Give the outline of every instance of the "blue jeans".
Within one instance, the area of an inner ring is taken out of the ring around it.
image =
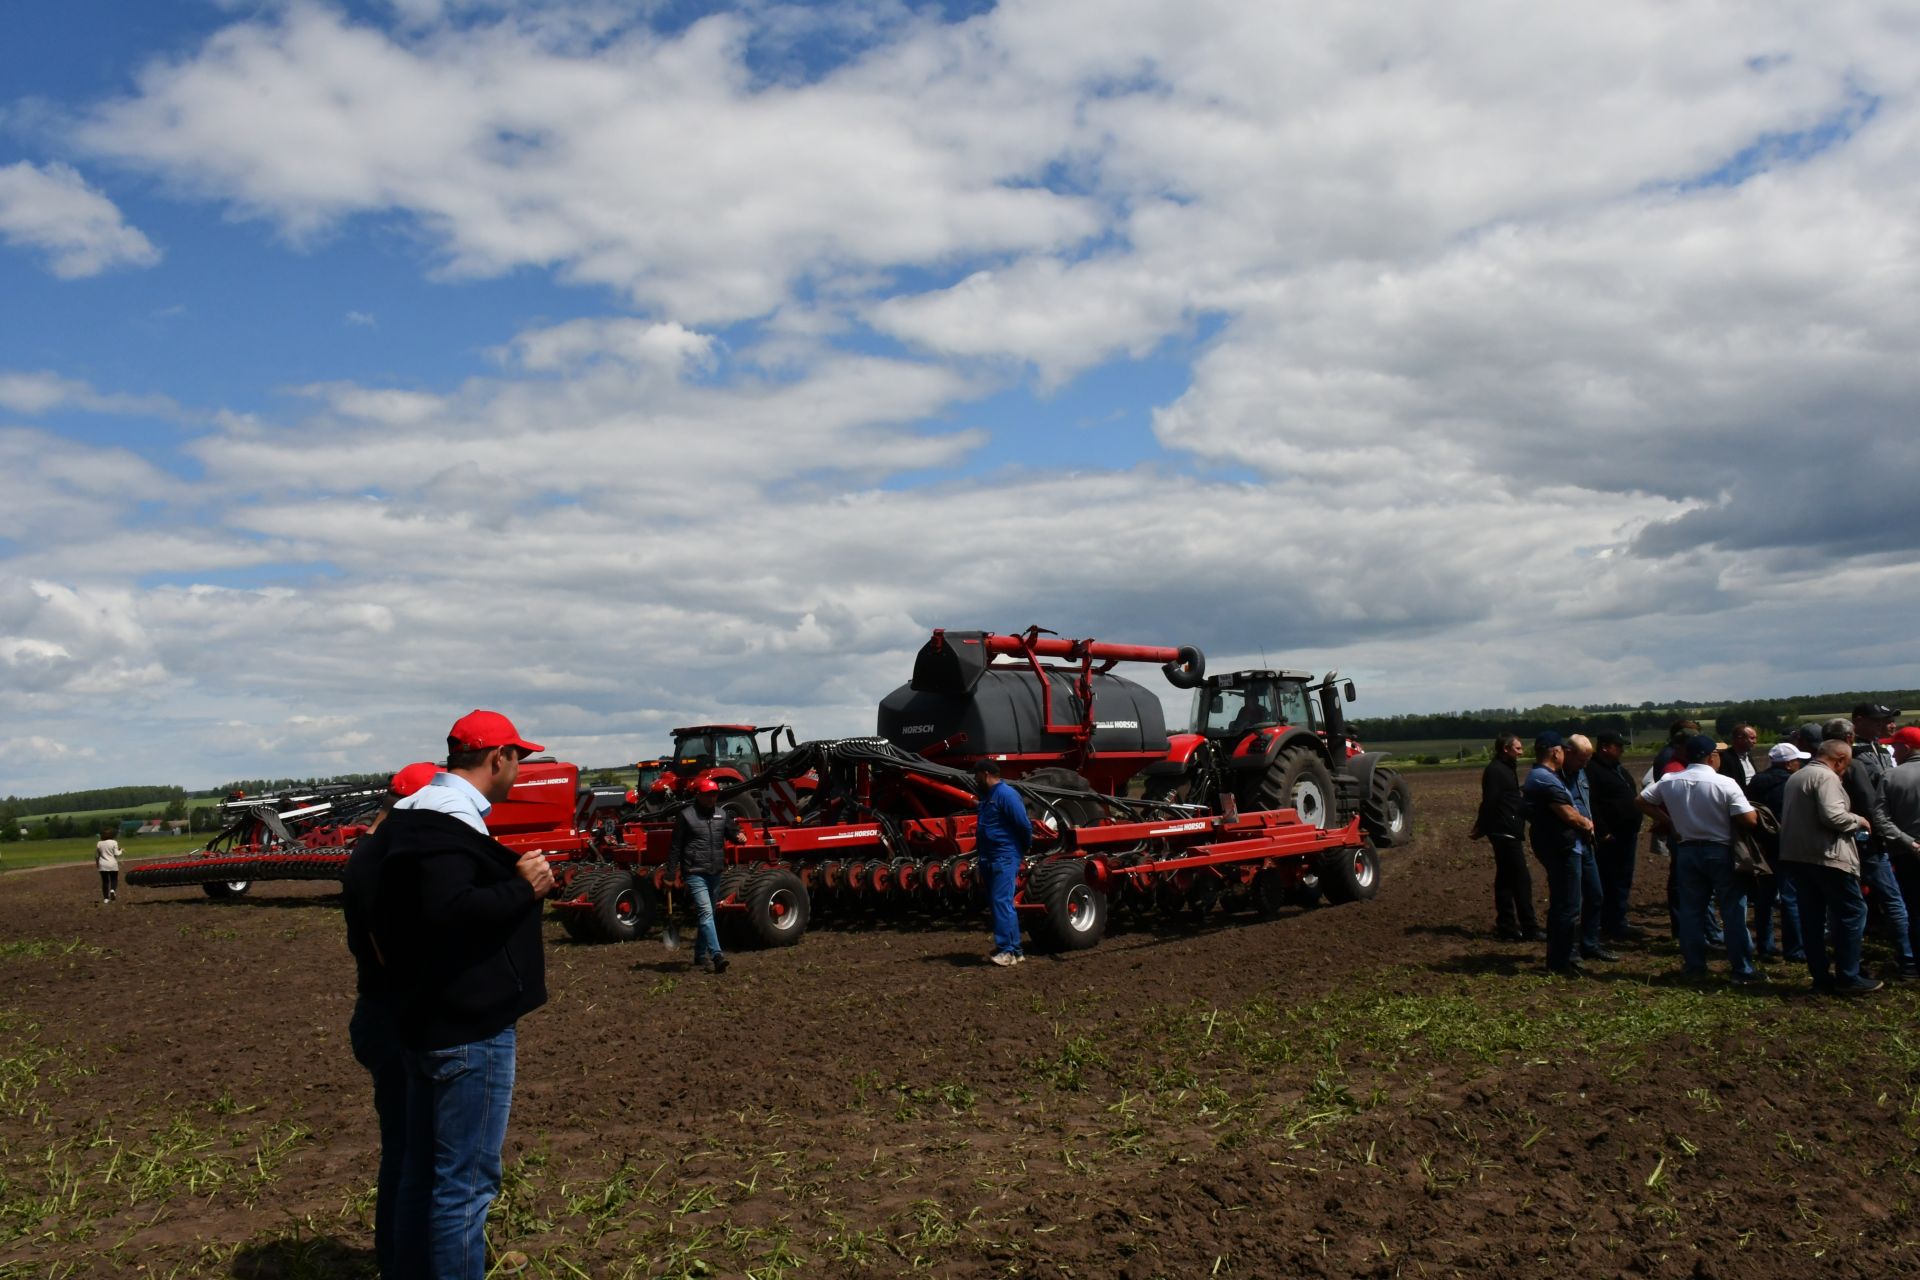
[[[1920,906],[1920,858],[1903,851],[1890,856],[1894,872],[1902,892],[1903,903],[1914,903]],[[1920,954],[1920,910],[1909,908],[1906,913],[1909,921],[1908,936],[1910,945]]]
[[[992,912],[994,945],[995,951],[1017,956],[1022,954],[1021,932],[1014,900],[1018,872],[1020,861],[1017,855],[1010,853],[984,853],[979,856],[979,871],[987,890]]]
[[[424,1216],[400,1215],[396,1223],[398,1258],[427,1258],[426,1268],[402,1274],[431,1276],[434,1280],[483,1280],[487,1270],[485,1225],[487,1213],[501,1186],[501,1158],[514,1085],[516,1033],[512,1026],[487,1039],[446,1049],[406,1051],[408,1139],[400,1202],[409,1209],[424,1201]]]
[[[1804,957],[1795,879],[1788,871],[1784,863],[1774,867],[1775,875],[1754,877],[1752,900],[1758,951],[1762,956],[1783,952],[1787,959],[1798,960]],[[1774,908],[1777,902],[1780,909],[1779,948],[1774,945]]]
[[[1903,967],[1913,966],[1915,959],[1908,912],[1890,858],[1884,853],[1870,855],[1861,853],[1861,882],[1871,889],[1893,933],[1897,957]]]
[[[418,1271],[400,1267],[395,1252],[395,1226],[407,1137],[407,1074],[398,1029],[398,1000],[393,996],[359,995],[349,1025],[349,1039],[355,1059],[367,1070],[372,1079],[374,1107],[380,1141],[374,1225],[375,1251],[382,1280],[395,1280]]]
[[[708,957],[721,955],[721,948],[715,923],[713,903],[720,877],[718,873],[689,872],[684,877],[696,911],[696,924],[693,960],[696,965],[703,963]]]
[[[1595,853],[1601,887],[1601,902],[1600,921],[1601,931],[1607,938],[1625,938],[1629,922],[1627,914],[1637,860],[1638,830],[1631,834],[1610,836],[1599,840]]]
[[[1734,977],[1748,977],[1754,973],[1751,937],[1747,928],[1745,890],[1733,868],[1732,852],[1729,845],[1697,841],[1676,841],[1673,846],[1677,901],[1676,920],[1684,968],[1690,974],[1706,973],[1708,940],[1706,927],[1708,903],[1718,904],[1724,933],[1725,952]]]
[[[1859,878],[1838,868],[1794,862],[1785,864],[1794,883],[1798,902],[1801,931],[1809,973],[1818,987],[1836,982],[1843,987],[1861,982],[1860,964],[1867,911]],[[1829,969],[1827,934],[1830,924],[1833,932],[1832,973]]]
[[[1549,970],[1563,970],[1572,966],[1582,930],[1583,890],[1586,873],[1592,861],[1579,847],[1545,853],[1536,847],[1533,854],[1543,867],[1548,889],[1548,903],[1546,920],[1547,942],[1546,960]]]

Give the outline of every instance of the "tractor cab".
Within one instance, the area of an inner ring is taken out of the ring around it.
[[[718,725],[676,729],[673,754],[665,771],[686,777],[717,769],[731,770],[744,778],[760,772],[761,752],[754,726]]]
[[[1257,727],[1290,726],[1316,730],[1319,726],[1306,688],[1312,676],[1305,672],[1249,670],[1208,677],[1195,692],[1192,731],[1214,741],[1235,740]]]

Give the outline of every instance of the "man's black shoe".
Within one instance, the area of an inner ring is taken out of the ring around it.
[[[1621,959],[1620,954],[1602,947],[1582,948],[1581,953],[1582,957],[1602,961],[1617,961]]]
[[[730,962],[724,954],[716,954],[712,959],[712,973],[717,974],[724,973],[729,966]]]
[[[1769,979],[1764,972],[1756,971],[1749,974],[1733,976],[1731,980],[1736,986],[1762,986],[1769,985]]]
[[[1863,995],[1881,990],[1885,984],[1881,981],[1863,978],[1858,981],[1850,983],[1836,982],[1831,989],[1834,994],[1844,996]]]
[[[1576,963],[1571,963],[1563,966],[1549,966],[1548,971],[1550,975],[1568,978],[1582,978],[1586,976],[1585,968]]]
[[[1532,942],[1544,942],[1548,940],[1548,935],[1544,929],[1537,927],[1524,931],[1522,940]]]
[[[1501,941],[1515,942],[1526,941],[1526,935],[1516,928],[1501,928],[1496,930],[1496,935]]]
[[[1649,931],[1636,925],[1629,924],[1607,935],[1609,941],[1636,941],[1643,940],[1650,936]]]
[[[1912,963],[1904,963],[1887,972],[1886,976],[1890,979],[1907,981],[1920,980],[1920,964]]]

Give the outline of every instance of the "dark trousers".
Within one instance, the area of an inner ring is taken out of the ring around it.
[[[1535,855],[1541,863],[1547,880],[1549,899],[1547,913],[1547,965],[1550,970],[1561,971],[1571,967],[1581,941],[1583,905],[1583,885],[1587,869],[1592,865],[1590,857],[1578,847],[1544,853],[1536,848]]]
[[[1809,972],[1816,986],[1849,986],[1861,983],[1860,963],[1867,912],[1859,878],[1839,868],[1795,862],[1784,864],[1794,881],[1799,906],[1800,924]],[[1828,928],[1833,934],[1832,970],[1829,969]]]
[[[381,1280],[400,1280],[404,1273],[397,1260],[394,1247],[396,1215],[407,1134],[407,1079],[399,1032],[398,998],[362,994],[357,1000],[349,1025],[350,1042],[355,1058],[371,1075],[380,1146],[376,1191],[374,1239]]]
[[[1519,837],[1489,836],[1495,860],[1494,889],[1497,931],[1503,935],[1515,936],[1535,932],[1538,927],[1532,896],[1532,881],[1523,840]]]
[[[117,895],[117,883],[119,874],[117,870],[109,871],[103,870],[99,872],[101,880],[103,900],[112,898]]]
[[[1604,837],[1597,842],[1596,857],[1601,887],[1600,925],[1602,934],[1609,939],[1624,939],[1628,926],[1628,909],[1637,862],[1638,830],[1630,834]]]

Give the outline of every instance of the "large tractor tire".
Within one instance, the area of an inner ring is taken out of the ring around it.
[[[1328,851],[1323,857],[1318,869],[1320,887],[1330,902],[1337,904],[1371,899],[1377,894],[1380,880],[1380,867],[1377,854],[1371,845],[1364,844],[1354,848]]]
[[[714,915],[716,934],[725,947],[737,948],[751,936],[745,928],[743,913],[735,910],[723,910],[720,905],[731,897],[742,904],[746,901],[745,888],[755,868],[736,864],[723,869],[713,894]]]
[[[725,800],[724,807],[737,818],[756,821],[762,819],[763,813],[757,794],[751,792],[742,792]]]
[[[784,867],[762,869],[750,878],[746,887],[747,918],[750,931],[760,945],[768,948],[794,946],[806,932],[811,913],[810,898],[800,877]]]
[[[1104,817],[1104,810],[1094,797],[1093,787],[1084,777],[1072,770],[1064,768],[1043,768],[1024,776],[1021,781],[1035,786],[1080,793],[1085,799],[1075,798],[1055,799],[1052,807],[1069,826],[1076,828],[1098,825]],[[1043,812],[1036,812],[1033,816],[1046,816]]]
[[[1109,916],[1107,896],[1087,883],[1085,866],[1079,858],[1059,858],[1038,862],[1028,876],[1025,895],[1028,901],[1045,904],[1046,915],[1031,927],[1036,949],[1044,952],[1085,950],[1099,943],[1106,930]]]
[[[1410,789],[1403,776],[1391,769],[1376,768],[1373,774],[1370,792],[1362,811],[1362,825],[1376,847],[1387,848],[1404,845],[1411,839],[1413,811]]]
[[[204,883],[201,887],[207,896],[217,901],[226,901],[237,900],[250,892],[252,882],[247,879]]]
[[[628,870],[612,869],[594,876],[589,887],[593,906],[589,916],[593,923],[593,934],[598,940],[608,942],[629,942],[644,936],[656,920],[658,912],[651,885],[643,883]]]
[[[1301,745],[1282,751],[1271,763],[1255,789],[1253,798],[1257,807],[1264,810],[1293,809],[1301,822],[1311,827],[1326,828],[1333,820],[1335,791],[1332,776],[1325,763],[1312,748]]]

